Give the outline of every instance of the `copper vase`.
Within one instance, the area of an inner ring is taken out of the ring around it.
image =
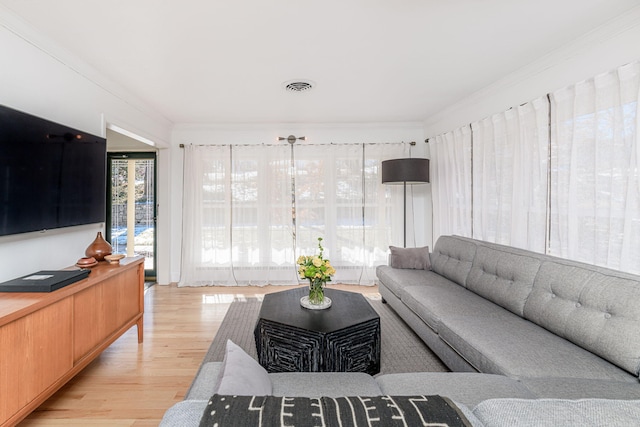
[[[96,239],[86,248],[85,255],[88,257],[94,257],[98,261],[103,261],[105,256],[112,254],[112,247],[103,237],[101,232],[98,232]]]

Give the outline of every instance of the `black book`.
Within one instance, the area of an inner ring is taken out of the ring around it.
[[[89,275],[90,270],[86,269],[68,270],[41,271],[15,279],[0,283],[0,292],[51,292],[83,279]]]

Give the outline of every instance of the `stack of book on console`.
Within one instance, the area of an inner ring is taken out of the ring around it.
[[[51,292],[76,282],[85,278],[89,275],[90,270],[86,269],[70,270],[41,271],[15,279],[0,283],[0,292]]]

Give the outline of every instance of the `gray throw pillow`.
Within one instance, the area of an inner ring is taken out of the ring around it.
[[[401,248],[392,246],[388,246],[391,252],[390,259],[390,266],[394,268],[405,269],[416,269],[431,270],[431,265],[429,255],[429,248],[428,246],[417,248]]]
[[[257,361],[250,356],[240,347],[228,339],[225,354],[219,378],[213,393],[224,395],[253,396],[267,396],[272,394],[272,384],[267,372]]]

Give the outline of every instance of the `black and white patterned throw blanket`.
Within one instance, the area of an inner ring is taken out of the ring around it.
[[[467,427],[471,425],[461,412],[449,399],[439,396],[402,396],[344,397],[334,398],[328,397],[314,398],[263,396],[232,396],[216,394],[210,399],[200,423],[200,427],[254,426],[259,427],[285,426],[290,427],[330,427],[382,426],[386,427],[399,426],[409,427],[420,426],[456,427],[461,426]]]

